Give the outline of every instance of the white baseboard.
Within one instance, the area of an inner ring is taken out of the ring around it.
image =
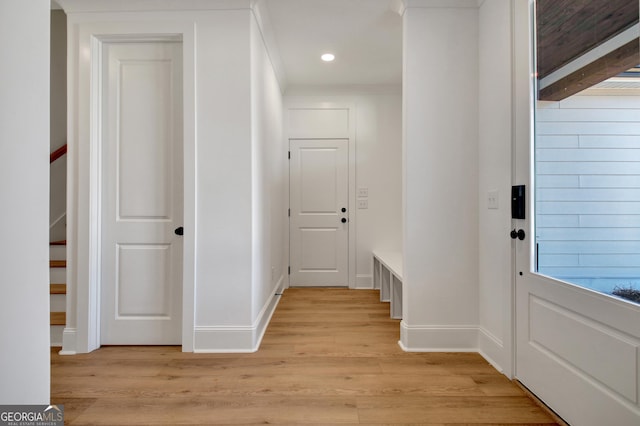
[[[368,275],[358,274],[356,277],[356,289],[373,289],[373,275]]]
[[[283,274],[279,279],[276,285],[275,295],[280,295],[284,293],[284,292],[287,287],[285,280],[285,276]]]
[[[505,373],[501,361],[505,355],[504,352],[504,347],[502,341],[495,336],[483,327],[479,327],[478,338],[479,353],[497,370],[501,373]]]
[[[254,327],[249,326],[245,327],[238,326],[218,327],[196,326],[194,329],[194,353],[249,353],[257,351],[253,344],[255,331]]]
[[[478,326],[409,326],[402,320],[399,345],[405,352],[478,352]]]
[[[281,295],[284,287],[284,276],[282,275],[279,279],[271,296],[261,311],[254,326],[257,331],[253,342],[254,352],[258,350],[267,328],[280,300]]]
[[[276,285],[276,289],[263,308],[256,321],[252,326],[196,326],[194,329],[194,353],[249,353],[256,352],[259,348],[262,339],[272,316],[280,299],[280,290],[284,285],[284,277],[281,277]]]
[[[75,355],[77,352],[77,328],[66,327],[63,331],[62,338],[62,350],[58,353],[61,355]]]

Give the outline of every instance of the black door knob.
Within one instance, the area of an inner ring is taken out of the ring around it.
[[[342,218],[341,221],[342,223],[346,223],[347,221],[347,219],[346,218]]]
[[[343,207],[341,210],[344,214],[347,210],[347,209]]]
[[[181,226],[174,230],[174,232],[176,235],[183,236],[184,232],[184,228]]]
[[[514,239],[524,240],[525,238],[525,231],[522,229],[517,230],[517,232],[514,228],[510,233],[511,238]]]

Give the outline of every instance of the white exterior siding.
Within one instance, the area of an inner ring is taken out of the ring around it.
[[[616,286],[640,285],[640,93],[620,96],[598,94],[597,89],[592,90],[560,102],[539,102],[536,119],[536,213],[536,230],[539,272],[608,293]]]

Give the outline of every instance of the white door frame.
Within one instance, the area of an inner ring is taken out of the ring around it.
[[[102,46],[104,42],[174,41],[181,40],[183,47],[183,132],[184,166],[184,222],[183,277],[182,351],[192,352],[194,343],[196,211],[195,195],[195,33],[193,23],[186,22],[85,22],[78,15],[70,14],[68,20],[68,144],[67,254],[67,324],[63,333],[63,355],[90,352],[100,347],[101,212],[102,186],[101,178],[102,110]]]
[[[516,166],[523,155],[532,158],[529,152],[523,152],[519,147],[523,138],[529,141],[530,150],[533,136],[531,124],[533,119],[533,106],[530,101],[530,97],[533,92],[531,71],[532,67],[531,20],[530,12],[532,0],[511,0],[511,40],[512,62],[512,87],[511,162],[511,185],[526,184],[528,197],[531,186],[531,176],[524,182],[518,181]],[[505,300],[508,305],[505,317],[505,323],[506,337],[504,342],[507,353],[508,364],[504,366],[504,374],[511,379],[515,379],[516,365],[516,298],[517,264],[516,266],[517,250],[521,246],[512,241],[511,260],[511,277],[509,293]],[[527,201],[526,217],[531,217],[532,212],[531,203]],[[518,220],[511,219],[511,229],[518,224]],[[527,234],[531,234],[529,229],[525,229]]]
[[[348,253],[348,286],[351,290],[356,288],[356,229],[357,225],[356,202],[356,109],[355,103],[345,102],[334,102],[298,100],[289,99],[284,102],[285,111],[284,126],[285,144],[287,152],[282,153],[287,157],[291,139],[348,139],[348,204],[349,214]],[[322,133],[310,132],[293,128],[290,118],[291,110],[347,110],[348,118],[347,128],[337,129],[323,129]],[[285,247],[288,265],[290,265],[290,223],[288,219],[286,228]],[[285,199],[285,212],[290,208],[290,178],[287,182],[287,193]],[[290,286],[290,275],[286,274],[286,289]]]

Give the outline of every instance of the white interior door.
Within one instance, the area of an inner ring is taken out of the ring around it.
[[[334,140],[290,140],[290,286],[348,286],[348,239],[349,235],[348,188],[348,140],[344,139]]]
[[[105,43],[103,50],[103,183],[101,313],[101,344],[147,344],[160,345],[181,343],[182,282],[182,238],[173,231],[182,225],[183,208],[182,137],[182,58],[181,42],[143,42],[139,43]]]
[[[616,425],[640,425],[639,387],[640,380],[640,309],[636,306],[611,297],[543,276],[535,273],[535,229],[533,221],[535,205],[533,166],[533,122],[534,103],[532,53],[532,1],[514,1],[515,83],[515,184],[527,184],[527,219],[513,221],[513,228],[525,230],[525,240],[514,240],[516,264],[516,376],[519,380],[570,424],[583,426]]]

